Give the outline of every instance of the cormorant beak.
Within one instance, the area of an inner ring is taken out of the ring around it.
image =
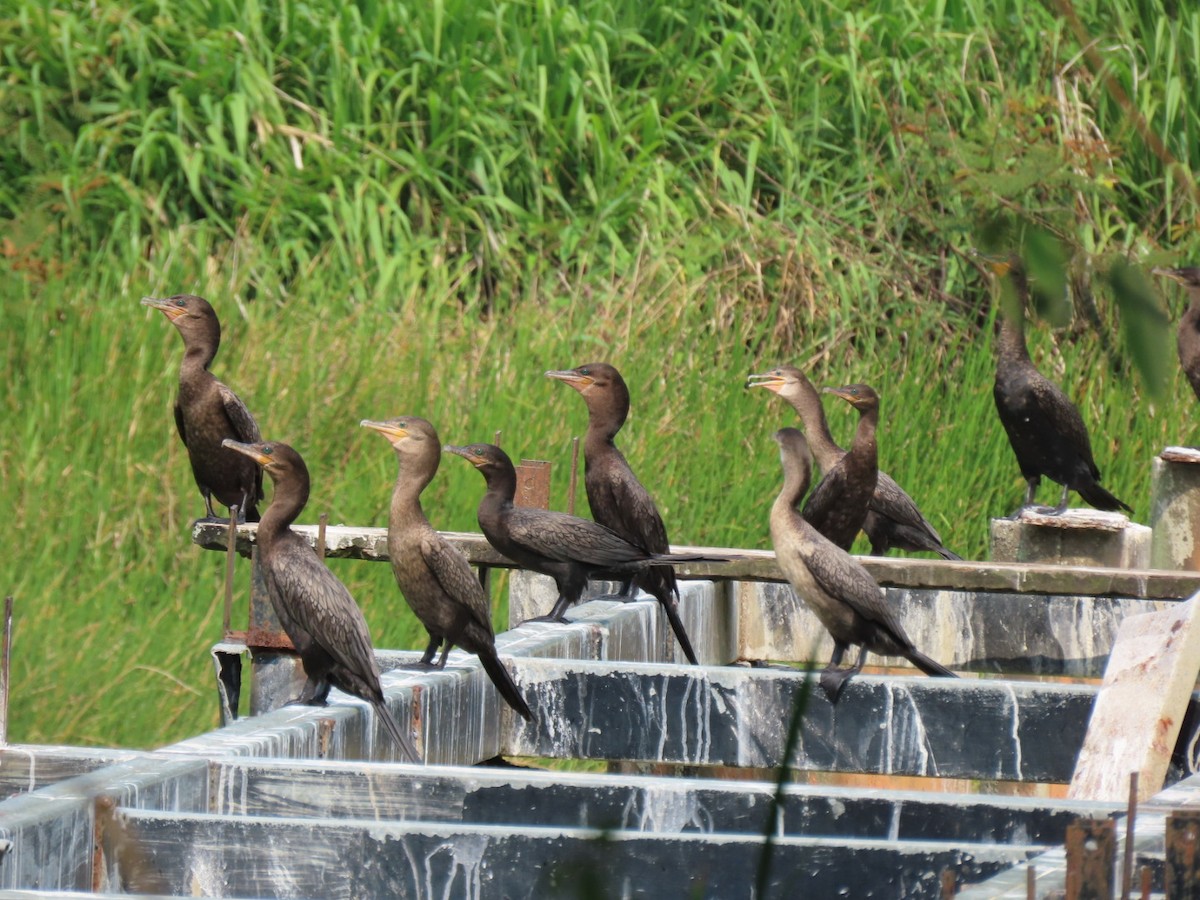
[[[177,306],[164,299],[149,297],[143,297],[140,302],[143,305],[148,306],[161,311],[171,320],[177,319],[186,312],[186,308]]]
[[[476,455],[467,447],[451,445],[444,445],[443,451],[459,456],[465,459],[477,468],[481,467],[486,461],[484,458]]]
[[[545,377],[564,382],[581,393],[594,383],[594,379],[589,376],[582,375],[572,370],[553,370],[545,372]]]
[[[747,377],[744,387],[747,389],[754,387],[763,387],[773,392],[777,393],[786,385],[786,380],[780,375],[773,373],[763,373],[761,374],[752,374]]]
[[[360,420],[360,426],[369,428],[380,433],[393,444],[408,436],[408,431],[396,423],[382,421],[364,420]]]
[[[260,452],[255,445],[243,443],[227,438],[222,441],[222,446],[242,454],[250,458],[260,465],[265,467],[272,462],[272,457],[266,455]]]

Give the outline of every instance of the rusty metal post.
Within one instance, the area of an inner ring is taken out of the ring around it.
[[[1067,827],[1066,842],[1067,866],[1065,900],[1111,900],[1114,886],[1113,882],[1116,842],[1115,823],[1110,819],[1078,819]]]
[[[1036,894],[1037,874],[1036,866],[1030,865],[1026,871],[1026,888],[1027,900],[1037,900]]]
[[[515,505],[545,510],[549,508],[551,463],[547,461],[522,459],[516,467],[517,483]]]
[[[318,521],[318,530],[316,548],[316,552],[319,558],[324,561],[326,554],[326,532],[329,516],[327,512],[320,513]]]
[[[954,869],[950,867],[946,867],[941,871],[940,881],[941,893],[940,891],[941,900],[952,900],[957,893],[957,875]]]
[[[229,508],[229,523],[227,533],[227,547],[223,625],[223,638],[228,640],[231,631],[235,565],[238,508],[236,504]]]
[[[4,603],[2,644],[0,644],[0,746],[6,745],[8,741],[8,725],[11,659],[13,608],[14,599],[11,595],[6,597]]]
[[[1139,773],[1135,771],[1130,774],[1130,786],[1128,802],[1125,835],[1125,844],[1123,856],[1121,900],[1130,900],[1132,888],[1134,852],[1134,839],[1137,808]]]
[[[1165,847],[1166,856],[1165,885],[1166,896],[1174,900],[1200,900],[1200,821],[1200,810],[1180,810],[1170,815],[1166,822]]]
[[[569,489],[567,512],[571,515],[575,515],[579,448],[579,437],[572,437],[572,455],[570,472]]]

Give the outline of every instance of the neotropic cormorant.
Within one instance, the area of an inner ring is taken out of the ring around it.
[[[257,528],[257,546],[268,593],[277,616],[300,656],[308,680],[297,702],[323,706],[331,686],[367,701],[408,760],[420,763],[420,756],[386,705],[368,627],[362,612],[342,582],[328,569],[304,539],[289,528],[306,504],[310,486],[309,472],[300,454],[287,444],[274,442],[242,443],[227,438],[222,445],[250,458],[267,472],[274,484],[274,495]]]
[[[627,417],[630,403],[628,388],[618,370],[607,363],[591,363],[571,370],[547,371],[545,376],[564,382],[580,393],[588,408],[589,422],[584,442],[585,488],[593,518],[636,545],[654,553],[670,553],[666,528],[651,495],[638,479],[614,441]],[[635,577],[632,582],[656,598],[663,608],[678,642],[689,662],[696,665],[697,659],[678,612],[678,586],[673,568],[665,565],[649,567]]]
[[[635,545],[601,524],[564,513],[514,505],[516,474],[510,459],[504,451],[492,444],[474,444],[467,446],[446,446],[444,450],[464,458],[478,469],[485,478],[487,489],[477,511],[479,525],[485,536],[496,550],[523,567],[553,577],[558,589],[558,597],[546,620],[564,622],[566,609],[578,601],[589,578],[599,576],[632,577],[653,565],[705,561],[724,561],[729,558],[679,554],[657,554]]]
[[[867,385],[855,384],[837,388],[826,387],[822,391],[840,397],[860,412],[860,419],[851,446],[817,483],[804,505],[801,515],[818,531],[842,549],[848,551],[865,523],[878,480],[876,432],[878,420],[879,398],[875,391]]]
[[[927,551],[936,553],[945,559],[956,560],[962,559],[944,546],[939,534],[923,515],[911,497],[885,472],[877,469],[876,486],[862,526],[870,541],[872,554],[883,556],[893,547],[910,551]],[[768,372],[748,376],[746,387],[764,387],[786,400],[800,416],[817,465],[826,478],[848,452],[835,443],[830,432],[819,395],[804,373],[792,366],[780,366]],[[822,500],[822,506],[830,510],[836,506],[835,502]]]
[[[770,532],[779,566],[797,592],[831,634],[835,644],[830,663],[822,673],[819,682],[831,702],[836,703],[846,682],[861,670],[868,652],[903,657],[927,674],[942,677],[957,677],[948,669],[916,650],[879,586],[861,564],[814,529],[796,510],[810,482],[812,457],[805,435],[796,428],[784,428],[772,435],[780,447],[784,484],[770,511]],[[857,661],[851,668],[839,668],[844,654],[850,644],[861,647]]]
[[[1183,286],[1189,296],[1189,305],[1180,321],[1177,334],[1177,349],[1181,365],[1196,396],[1200,399],[1200,267],[1165,268],[1159,267],[1153,269],[1153,274],[1168,278]]]
[[[215,519],[212,498],[229,507],[237,504],[242,518],[249,522],[259,521],[257,502],[263,498],[262,470],[252,462],[221,446],[227,437],[247,444],[262,440],[254,419],[237,395],[208,371],[220,344],[220,323],[212,306],[201,297],[185,294],[163,299],[144,297],[140,303],[162,311],[178,330],[185,344],[185,354],[180,368],[179,391],[173,411],[178,432],[188,452],[195,480],[204,499],[207,516]]]
[[[1099,484],[1100,472],[1094,460],[1088,432],[1079,411],[1059,386],[1044,377],[1031,362],[1025,339],[1023,322],[1029,290],[1026,274],[1018,261],[991,266],[996,275],[1008,274],[1017,293],[1018,307],[1011,315],[1004,309],[997,315],[996,372],[993,394],[999,417],[1008,437],[1027,487],[1022,504],[1011,518],[1018,518],[1023,510],[1032,506],[1036,490],[1043,475],[1063,486],[1059,505],[1051,511],[1057,515],[1066,510],[1069,490],[1075,490],[1091,506],[1103,510],[1133,510]]]
[[[446,642],[437,667],[443,667],[452,644],[478,655],[482,665],[504,700],[527,721],[532,721],[531,711],[496,653],[489,598],[465,557],[432,527],[421,507],[420,494],[436,475],[443,449],[433,424],[422,418],[410,416],[381,421],[363,420],[360,424],[381,433],[390,442],[398,457],[399,469],[392,496],[388,529],[388,552],[394,576],[407,603],[432,637],[423,663],[428,663],[441,640]]]

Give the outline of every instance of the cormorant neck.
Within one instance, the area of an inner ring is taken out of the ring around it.
[[[262,516],[258,526],[257,541],[264,549],[289,530],[289,526],[294,522],[307,503],[310,486],[306,473],[303,477],[277,478],[272,474],[274,489],[271,502]]]
[[[440,448],[435,444],[431,445],[433,452],[408,453],[402,450],[397,451],[399,467],[393,491],[390,512],[390,523],[393,527],[416,520],[428,521],[420,504],[420,495],[432,480],[436,473],[440,459]]]
[[[794,510],[798,509],[811,481],[811,472],[808,467],[799,465],[796,460],[785,456],[783,460],[783,466],[784,482],[774,506],[788,510]]]
[[[511,463],[505,464],[496,463],[483,470],[487,487],[487,495],[500,505],[512,505],[516,492],[516,472]]]
[[[1006,361],[1029,361],[1030,359],[1024,335],[1023,322],[1019,319],[1013,322],[1013,318],[1002,311],[999,316],[996,340],[996,352],[999,358]]]
[[[801,382],[798,390],[785,397],[801,418],[806,436],[818,466],[825,472],[835,464],[844,451],[834,440],[828,425],[822,402],[815,388],[809,383]]]
[[[197,336],[185,336],[185,353],[182,368],[207,370],[215,358],[219,347],[220,339],[219,334],[206,334]]]
[[[876,436],[879,414],[879,408],[869,408],[861,413],[853,441],[853,447],[858,448],[864,448],[873,455],[877,455]]]

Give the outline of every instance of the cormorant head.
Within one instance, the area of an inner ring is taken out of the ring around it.
[[[145,297],[140,300],[141,304],[160,310],[176,327],[183,337],[186,345],[203,338],[213,344],[213,353],[220,340],[220,327],[219,320],[214,309],[204,298],[189,294],[179,294],[165,299]]]
[[[244,443],[227,438],[222,441],[222,446],[246,456],[255,461],[276,483],[293,478],[302,478],[306,487],[308,482],[308,470],[301,455],[289,445],[280,442],[266,441],[254,443]]]
[[[446,445],[443,450],[466,459],[487,477],[489,473],[502,471],[506,469],[515,473],[513,465],[507,454],[500,447],[490,444],[478,443],[464,446]]]
[[[879,408],[879,397],[873,388],[865,384],[851,384],[839,387],[823,387],[823,393],[829,393],[842,399],[861,412]]]
[[[810,382],[803,372],[797,368],[785,365],[774,368],[767,372],[748,375],[744,388],[763,387],[781,396],[795,395],[806,386],[812,391]]]
[[[440,462],[441,446],[440,439],[433,425],[425,419],[414,416],[403,416],[382,421],[362,420],[359,425],[376,431],[386,438],[400,457],[409,459],[424,460],[424,466],[433,468],[429,475],[431,479]]]

